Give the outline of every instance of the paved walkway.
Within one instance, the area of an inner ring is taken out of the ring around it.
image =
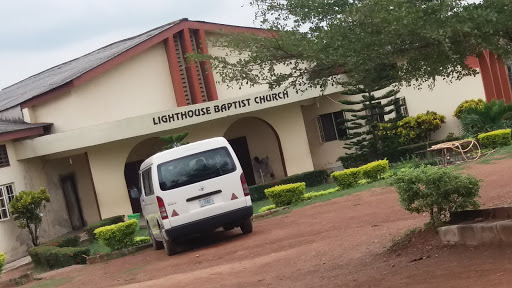
[[[31,258],[28,256],[25,257],[9,263],[5,265],[4,269],[2,270],[5,272],[15,269],[24,265],[32,263],[31,262]]]

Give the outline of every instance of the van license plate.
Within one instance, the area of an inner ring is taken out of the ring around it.
[[[214,203],[214,199],[211,197],[206,197],[208,198],[200,199],[199,200],[199,204],[201,208],[207,206],[213,205]]]

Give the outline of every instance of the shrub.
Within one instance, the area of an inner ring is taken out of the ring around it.
[[[135,237],[133,241],[133,246],[139,246],[145,244],[150,243],[151,240],[149,236],[144,236],[142,237]]]
[[[326,170],[316,170],[312,171],[306,172],[300,174],[296,174],[279,180],[271,183],[267,183],[258,185],[254,185],[249,188],[252,201],[258,201],[266,199],[265,190],[274,186],[287,184],[304,182],[307,187],[315,187],[324,184],[329,175]]]
[[[428,111],[425,113],[419,114],[413,117],[407,117],[399,121],[397,125],[396,133],[400,141],[403,145],[407,145],[430,141],[430,137],[432,133],[440,129],[442,124],[445,123],[445,116],[432,111]]]
[[[485,103],[486,102],[482,99],[473,99],[469,100],[465,100],[460,104],[458,106],[455,110],[453,114],[453,116],[460,120],[462,116],[468,108],[479,109],[481,109]]]
[[[465,137],[473,137],[479,134],[484,133],[491,132],[496,130],[512,128],[512,104],[506,104],[503,100],[497,101],[492,99],[491,103],[484,103],[482,107],[478,109],[472,108],[468,108],[461,118],[461,125],[462,131]]]
[[[80,246],[80,236],[78,235],[72,235],[74,236],[69,236],[55,239],[50,243],[45,245],[48,246],[53,246],[61,248],[68,247],[76,247]]]
[[[339,188],[334,188],[328,190],[317,192],[312,192],[304,194],[302,198],[304,199],[302,200],[310,200],[317,197],[325,195],[331,194],[339,190]]]
[[[4,253],[0,253],[0,275],[2,272],[3,268],[5,264],[6,256]]]
[[[91,240],[96,240],[96,236],[94,232],[98,228],[112,225],[124,222],[124,215],[117,215],[119,216],[115,216],[107,218],[106,218],[96,223],[85,228],[85,232],[87,233]]]
[[[87,257],[90,256],[90,250],[86,247],[78,247],[70,248],[72,247],[60,248],[52,246],[40,246],[38,247],[34,247],[28,250],[28,253],[31,258],[34,265],[39,268],[48,269],[52,270],[61,268],[73,265],[82,265],[87,263]]]
[[[478,140],[482,148],[496,148],[510,145],[512,141],[511,136],[512,134],[511,129],[501,129],[503,130],[498,130],[478,135]]]
[[[361,178],[362,177],[361,170],[358,168],[350,168],[352,169],[347,169],[342,171],[331,173],[331,177],[341,189],[345,189],[350,188],[356,185]]]
[[[430,224],[436,227],[449,220],[450,213],[461,210],[478,208],[479,204],[475,199],[479,194],[479,180],[471,176],[465,176],[457,173],[449,168],[444,168],[428,166],[414,169],[403,169],[393,178],[391,182],[397,189],[399,196],[401,206],[406,210],[413,213],[430,213]]]
[[[265,192],[266,196],[272,201],[272,203],[276,205],[276,207],[281,207],[293,204],[293,203],[301,201],[304,194],[305,188],[306,187],[305,183],[296,183],[290,184],[281,185],[266,189]]]
[[[14,216],[14,220],[17,221],[18,227],[21,229],[28,229],[29,234],[31,235],[32,243],[35,247],[39,245],[39,231],[42,221],[43,211],[47,202],[50,202],[50,196],[45,188],[40,188],[40,191],[23,191],[16,195],[10,204],[10,208],[11,212]]]
[[[370,163],[369,163],[359,168],[361,172],[363,178],[367,179],[371,181],[375,181],[377,180],[384,174],[389,170],[389,162],[386,160],[379,160],[381,161],[377,161]]]
[[[138,224],[137,220],[133,219],[132,220],[125,222],[108,226],[101,227],[95,230],[96,237],[100,242],[114,251],[127,248],[133,246],[134,237]]]
[[[276,205],[267,205],[269,206],[265,206],[259,209],[258,213],[263,213],[267,211],[272,210],[276,208]]]

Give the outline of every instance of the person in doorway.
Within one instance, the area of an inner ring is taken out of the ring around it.
[[[255,169],[260,175],[262,177],[262,181],[264,184],[264,177],[268,175],[270,176],[272,180],[275,180],[275,177],[274,172],[270,164],[268,156],[265,156],[267,157],[261,159],[258,157],[254,157]]]

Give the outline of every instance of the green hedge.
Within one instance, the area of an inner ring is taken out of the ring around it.
[[[131,247],[134,245],[134,235],[137,229],[138,225],[137,220],[133,219],[126,222],[116,224],[108,226],[100,227],[94,231],[96,237],[100,242],[114,251]]]
[[[115,216],[107,218],[106,218],[96,223],[85,228],[85,231],[89,236],[91,240],[96,240],[96,236],[94,232],[98,228],[112,225],[124,222],[124,215],[117,215],[119,216]]]
[[[267,211],[272,210],[276,208],[276,205],[272,204],[274,205],[271,205],[265,206],[259,209],[258,213],[263,213]]]
[[[68,247],[76,247],[80,246],[80,236],[78,235],[71,235],[73,236],[68,236],[60,238],[55,239],[50,243],[49,243],[44,246],[53,246],[61,248]]]
[[[510,145],[512,141],[511,137],[512,133],[511,134],[511,129],[501,129],[503,130],[498,130],[478,135],[478,140],[482,148],[496,148]]]
[[[350,188],[359,184],[361,180],[368,180],[362,182],[375,181],[381,178],[389,169],[389,164],[388,160],[379,160],[367,164],[357,168],[346,169],[346,170],[335,172],[331,174],[331,178],[336,182],[338,187],[345,189]]]
[[[311,200],[311,199],[325,195],[327,195],[338,191],[340,189],[338,188],[334,188],[328,190],[317,192],[313,192],[307,193],[303,195],[303,200]]]
[[[337,186],[341,188],[342,189],[347,189],[352,187],[358,184],[362,177],[361,170],[358,168],[350,168],[352,169],[348,169],[341,171],[335,172],[331,174],[331,178],[336,182]]]
[[[249,187],[252,202],[253,201],[260,201],[266,199],[265,190],[274,186],[295,183],[299,183],[304,182],[307,187],[315,187],[324,184],[326,180],[329,176],[328,172],[324,170],[315,170],[290,176],[271,183],[265,184],[256,185]]]
[[[38,246],[29,249],[28,252],[29,256],[30,256],[35,267],[52,270],[61,268],[73,265],[82,265],[87,263],[87,257],[90,256],[90,250],[86,247],[71,247],[61,248],[53,246]]]
[[[294,183],[292,184],[288,184],[276,186],[265,190],[266,195],[272,202],[277,207],[281,207],[293,204],[293,203],[301,201],[304,194],[305,189],[306,185],[305,183]]]
[[[389,162],[386,160],[379,160],[381,161],[377,161],[370,163],[369,163],[359,168],[361,172],[363,178],[371,181],[375,181],[379,179],[384,174],[389,170]]]
[[[133,241],[133,246],[138,246],[152,242],[149,236],[143,236],[141,237],[135,237]]]
[[[0,253],[0,275],[2,272],[3,268],[5,264],[6,256],[4,253]]]

